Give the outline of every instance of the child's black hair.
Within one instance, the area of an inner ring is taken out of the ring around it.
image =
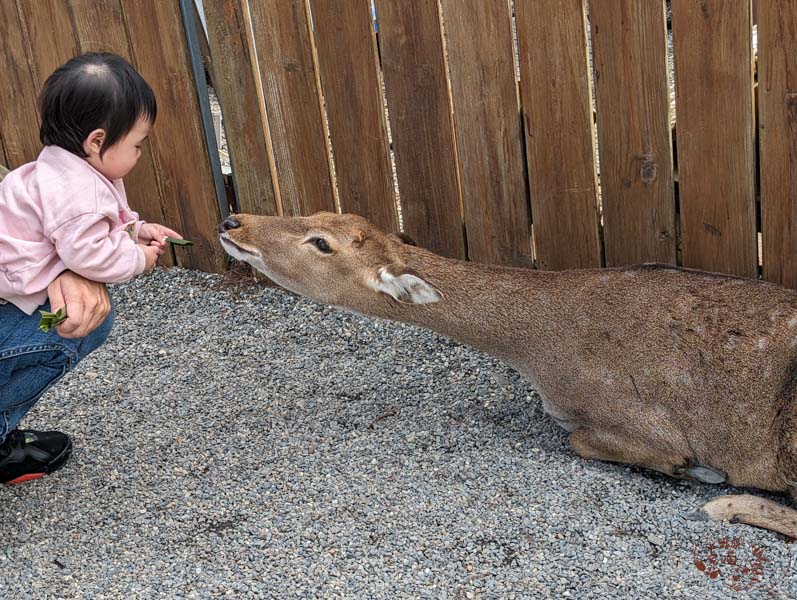
[[[96,129],[104,129],[106,136],[99,156],[126,135],[132,129],[140,117],[154,123],[157,112],[156,100],[152,89],[136,70],[122,57],[108,53],[87,53],[73,58],[54,71],[45,83],[39,100],[41,116],[40,139],[43,144],[59,146],[81,157],[87,157],[82,145],[90,132]]]

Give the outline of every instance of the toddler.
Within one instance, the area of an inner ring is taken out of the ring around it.
[[[152,270],[166,246],[165,237],[182,237],[176,232],[159,224],[145,223],[129,208],[122,180],[137,163],[144,142],[156,118],[156,101],[150,86],[122,57],[105,53],[89,53],[69,60],[46,80],[40,99],[42,150],[37,159],[10,172],[0,181],[0,482],[12,483],[38,477],[59,467],[71,452],[70,438],[59,432],[20,431],[14,428],[22,417],[52,384],[108,336],[112,318],[83,339],[76,341],[32,329],[38,320],[37,309],[49,309],[48,286],[68,275],[65,285],[105,283],[118,283]]]
[[[0,297],[30,315],[46,300],[46,288],[62,271],[69,270],[93,281],[118,284],[152,269],[166,246],[165,236],[180,237],[178,233],[161,225],[142,222],[129,207],[122,180],[133,168],[141,155],[141,148],[156,117],[156,102],[151,88],[123,58],[109,54],[83,54],[60,66],[46,81],[41,96],[41,140],[45,147],[36,160],[10,172],[0,184]]]

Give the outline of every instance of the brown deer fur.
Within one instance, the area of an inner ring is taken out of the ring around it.
[[[321,213],[304,219],[236,215],[220,226],[222,245],[233,257],[244,260],[287,289],[320,301],[370,315],[419,325],[500,358],[524,375],[540,393],[546,412],[569,431],[572,450],[584,458],[636,464],[677,476],[795,494],[797,467],[797,291],[758,281],[653,264],[625,268],[550,272],[499,267],[447,259],[405,243],[356,216]],[[707,504],[703,509],[713,518],[737,520],[797,537],[797,511],[750,496],[727,496]],[[326,253],[316,245],[320,237],[332,252]]]

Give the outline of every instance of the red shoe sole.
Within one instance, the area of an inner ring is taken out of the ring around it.
[[[29,481],[38,479],[43,477],[46,473],[30,473],[21,476],[15,479],[5,482],[5,485],[15,485],[23,483]]]

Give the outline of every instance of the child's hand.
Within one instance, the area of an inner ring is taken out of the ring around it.
[[[164,249],[153,243],[150,245],[139,244],[145,255],[146,262],[145,273],[151,272],[155,266],[159,257],[164,253]]]
[[[182,235],[162,225],[153,223],[146,223],[140,227],[138,238],[139,243],[146,245],[152,245],[153,241],[159,247],[164,248],[167,246],[166,237],[170,237],[182,239]]]

